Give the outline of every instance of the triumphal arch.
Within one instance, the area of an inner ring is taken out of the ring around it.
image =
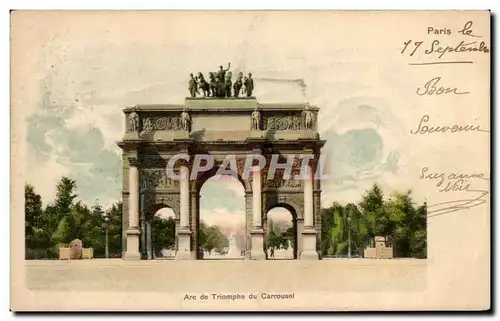
[[[268,211],[276,207],[284,207],[292,213],[294,226],[294,259],[319,259],[319,251],[321,224],[320,180],[315,177],[321,149],[324,144],[317,132],[318,108],[307,104],[271,103],[260,103],[253,97],[218,97],[189,97],[181,105],[139,105],[124,109],[127,130],[119,144],[123,151],[123,259],[151,259],[151,221],[155,212],[162,207],[170,207],[175,214],[176,230],[176,259],[185,260],[201,259],[203,254],[199,242],[200,211],[199,206],[200,190],[205,181],[217,174],[221,167],[233,173],[245,189],[246,227],[248,238],[246,244],[245,259],[266,260],[266,225]],[[167,169],[169,164],[173,166],[173,172],[178,179],[171,178]],[[292,175],[286,177],[286,164],[291,165]],[[265,160],[264,165],[252,157],[248,164],[248,155]],[[306,175],[299,177],[298,173],[305,168]],[[273,165],[276,169],[271,176],[269,171]],[[194,167],[204,169],[193,174]],[[232,157],[236,160],[227,162],[228,155]],[[245,176],[249,164],[252,171]],[[213,157],[213,164],[206,156]],[[287,155],[297,156],[290,159]]]

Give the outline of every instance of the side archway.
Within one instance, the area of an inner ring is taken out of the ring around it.
[[[283,203],[279,203],[267,208],[266,207],[265,216],[265,243],[267,259],[297,259],[298,255],[298,242],[299,240],[297,230],[297,214],[295,208],[289,204]]]
[[[177,247],[177,236],[176,231],[178,224],[178,219],[176,214],[172,208],[164,204],[160,203],[149,207],[145,212],[141,226],[143,232],[141,235],[141,250],[143,258],[148,260],[157,259],[171,259],[175,258]]]

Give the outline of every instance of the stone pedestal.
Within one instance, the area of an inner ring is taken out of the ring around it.
[[[308,140],[311,139],[316,139],[317,137],[317,133],[315,131],[311,130],[303,130],[301,133],[301,138],[300,136],[299,140],[302,139]]]
[[[193,257],[192,256],[190,248],[190,243],[191,231],[189,230],[182,230],[178,231],[178,237],[179,243],[178,250],[176,254],[176,259],[179,260],[189,260]]]
[[[319,260],[319,255],[316,249],[316,231],[312,228],[305,228],[303,232],[302,233],[302,243],[303,249],[301,254],[300,257],[301,260]]]
[[[127,249],[125,253],[123,258],[126,260],[139,260],[141,259],[141,255],[139,251],[139,238],[141,233],[139,229],[137,228],[130,228],[126,230],[127,238]]]
[[[128,132],[124,135],[123,139],[126,140],[141,140],[141,138],[138,132]]]
[[[252,249],[251,247],[250,258],[252,260],[266,260],[266,256],[264,252],[264,231],[261,229],[255,229],[250,232],[251,233]]]
[[[250,133],[249,138],[252,139],[259,139],[259,140],[264,138],[264,133],[262,131],[258,130],[252,130]]]
[[[188,140],[190,137],[190,133],[187,131],[175,131],[174,134],[174,140]]]

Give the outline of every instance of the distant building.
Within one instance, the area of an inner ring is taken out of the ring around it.
[[[375,247],[373,248],[366,248],[364,252],[364,258],[385,259],[392,259],[393,257],[393,250],[392,246],[387,246],[387,241],[386,237],[380,236],[376,236],[375,239]]]

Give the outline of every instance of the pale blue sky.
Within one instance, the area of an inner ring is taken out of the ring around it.
[[[323,182],[323,207],[334,201],[341,202],[359,200],[361,194],[375,182],[389,182],[398,178],[398,165],[405,143],[400,138],[403,115],[398,107],[404,93],[393,89],[386,95],[379,95],[379,88],[391,88],[398,80],[398,73],[385,55],[375,55],[370,49],[373,43],[355,42],[348,39],[335,43],[308,37],[304,30],[313,26],[303,25],[293,41],[284,39],[278,44],[261,35],[287,32],[285,28],[272,27],[276,22],[261,15],[241,17],[240,23],[229,30],[222,25],[206,23],[207,32],[173,36],[167,30],[174,25],[185,25],[186,21],[167,22],[156,16],[146,20],[157,28],[157,33],[138,33],[131,20],[124,19],[117,24],[109,25],[104,18],[97,18],[90,26],[85,19],[66,20],[67,28],[38,31],[47,37],[35,48],[41,57],[33,64],[39,76],[32,80],[39,89],[33,97],[34,107],[27,118],[27,182],[33,184],[45,203],[51,202],[55,195],[55,187],[62,174],[77,180],[79,198],[90,205],[97,200],[106,207],[121,198],[121,151],[116,145],[125,131],[122,108],[136,104],[159,103],[182,103],[187,93],[187,80],[190,72],[208,72],[230,61],[233,72],[240,70],[253,72],[256,84],[255,95],[260,102],[308,102],[320,108],[319,126],[321,137],[328,141],[323,151],[334,179]],[[207,206],[232,213],[240,210],[217,186],[209,191]],[[304,87],[289,83],[289,79],[303,79]],[[331,34],[341,37],[341,30],[334,29]],[[220,36],[223,29],[227,34],[221,43]],[[329,19],[319,19],[317,23],[327,24]],[[207,30],[217,31],[218,38]],[[126,35],[123,30],[131,30]]]

